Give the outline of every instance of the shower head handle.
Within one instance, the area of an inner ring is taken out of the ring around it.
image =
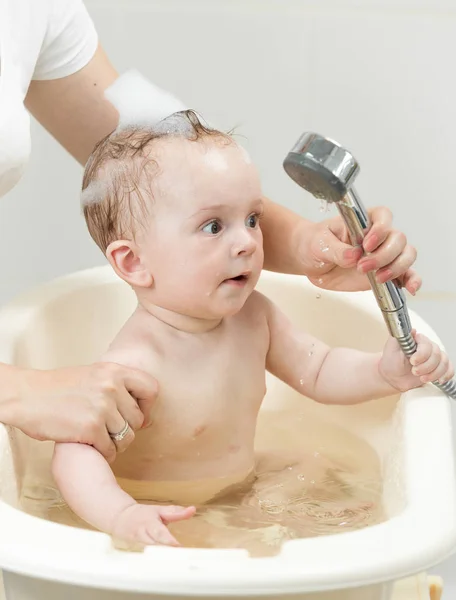
[[[359,164],[351,153],[334,141],[312,132],[305,132],[298,140],[286,157],[283,164],[285,171],[298,185],[311,193],[317,198],[330,202],[338,202],[342,201],[353,184],[359,172]]]

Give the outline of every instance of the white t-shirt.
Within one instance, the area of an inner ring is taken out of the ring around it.
[[[0,0],[0,197],[8,192],[19,180],[28,161],[31,148],[30,129],[30,117],[23,104],[31,80],[46,80],[60,78],[74,73],[86,65],[94,55],[98,42],[96,31],[82,0]]]

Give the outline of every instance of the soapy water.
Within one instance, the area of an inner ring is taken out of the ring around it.
[[[131,69],[120,75],[116,80],[105,92],[105,97],[117,110],[119,114],[119,122],[117,130],[126,129],[130,127],[155,128],[158,126],[173,130],[177,127],[179,131],[182,126],[182,121],[170,119],[166,124],[162,121],[176,112],[185,110],[189,108],[178,98],[156,86],[135,69]]]
[[[372,449],[362,440],[351,435],[350,453],[345,442],[342,446],[330,444],[331,430],[324,431],[319,428],[318,437],[310,433],[306,436],[304,419],[297,416],[296,411],[273,413],[265,419],[257,434],[259,449],[254,472],[250,478],[204,505],[197,507],[197,513],[192,519],[172,524],[168,528],[184,547],[199,548],[244,548],[253,556],[268,556],[277,554],[285,540],[335,534],[359,529],[381,522],[384,518],[381,500],[382,484],[378,460]],[[48,466],[43,469],[44,461],[38,469],[30,469],[24,480],[19,506],[28,514],[78,528],[94,529],[71,511],[60,495],[52,480]]]

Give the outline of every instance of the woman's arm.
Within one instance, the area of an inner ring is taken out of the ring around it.
[[[85,164],[96,143],[116,128],[118,121],[118,112],[104,97],[104,92],[119,76],[102,49],[99,45],[96,53],[88,64],[76,73],[59,79],[32,81],[25,102],[26,107],[54,138],[81,164]]]

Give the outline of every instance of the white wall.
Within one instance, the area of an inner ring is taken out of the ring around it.
[[[351,149],[362,165],[357,187],[366,205],[386,204],[394,211],[396,223],[419,249],[418,266],[425,280],[423,293],[412,305],[435,327],[456,361],[456,328],[449,317],[456,300],[454,225],[456,210],[454,185],[456,124],[456,1],[449,0],[86,0],[106,50],[120,72],[134,66],[155,82],[168,89],[224,128],[237,126],[262,173],[265,193],[315,221],[322,218],[318,203],[289,180],[280,167],[285,154],[303,130],[314,130],[334,138]],[[78,202],[81,170],[36,123],[33,128],[34,153],[28,172],[19,186],[0,202],[0,253],[2,260],[0,303],[33,284],[73,270],[105,262],[86,233]]]

